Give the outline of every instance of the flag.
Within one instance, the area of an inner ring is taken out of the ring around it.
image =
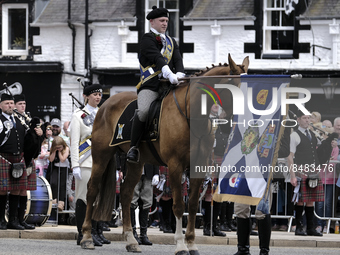
[[[286,2],[285,11],[286,15],[290,15],[291,12],[295,10],[295,6],[297,5],[299,0],[287,0]]]
[[[284,118],[281,114],[281,93],[283,88],[289,86],[290,76],[270,76],[246,75],[241,77],[241,83],[240,87],[245,98],[244,103],[244,115],[235,115],[233,119],[233,128],[229,136],[229,140],[224,158],[221,165],[217,190],[214,195],[214,201],[228,201],[254,205],[258,204],[264,195],[269,186],[269,182],[271,175],[270,170],[274,167],[277,156],[280,138],[283,132],[281,122]],[[252,88],[252,103],[248,97]],[[261,115],[254,114],[255,110],[261,110]],[[275,87],[278,93],[275,93]],[[250,109],[252,105],[254,109]],[[267,113],[262,112],[267,110]]]

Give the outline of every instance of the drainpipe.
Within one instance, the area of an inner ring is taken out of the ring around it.
[[[85,2],[85,57],[84,70],[85,84],[86,84],[90,81],[89,76],[90,78],[89,69],[89,46],[88,29],[88,19],[89,5],[89,1],[87,0]]]
[[[221,35],[221,26],[217,24],[217,20],[214,20],[214,25],[211,25],[211,35],[215,37],[215,54],[214,61],[215,63],[219,63],[219,48],[220,40],[219,36]]]
[[[71,0],[68,0],[68,26],[72,31],[72,70],[75,71],[76,71],[75,66],[75,43],[76,31],[75,27],[71,22]]]
[[[339,26],[340,25],[336,23],[336,19],[333,19],[333,23],[331,24],[329,24],[329,33],[334,36],[332,36],[332,43],[333,41],[332,48],[332,63],[335,68],[337,65],[337,58],[338,50],[337,52],[338,44]]]
[[[118,35],[121,36],[121,63],[124,63],[126,59],[127,45],[127,37],[129,30],[127,26],[125,24],[124,20],[121,20],[121,24],[122,25],[118,26]]]

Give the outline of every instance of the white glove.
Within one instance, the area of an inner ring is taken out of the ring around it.
[[[80,167],[74,167],[73,170],[73,174],[74,178],[78,180],[82,180],[81,174],[81,170]]]
[[[164,78],[169,79],[170,83],[173,84],[178,84],[178,79],[176,75],[171,71],[168,65],[166,65],[162,67],[162,73]]]
[[[152,185],[155,186],[159,183],[159,175],[154,175],[152,181]]]
[[[179,72],[177,72],[176,75],[178,79],[184,78],[185,77],[185,73]]]

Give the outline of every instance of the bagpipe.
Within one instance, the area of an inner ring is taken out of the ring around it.
[[[86,106],[82,103],[74,96],[73,95],[72,93],[69,93],[69,97],[70,95],[72,99],[72,105],[77,107],[78,108],[82,109]],[[84,86],[84,84],[82,82],[80,77],[78,77],[77,80],[80,84],[83,88]]]

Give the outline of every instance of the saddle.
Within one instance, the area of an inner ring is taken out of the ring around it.
[[[113,136],[110,143],[110,146],[116,146],[121,144],[131,142],[131,134],[132,122],[135,111],[137,108],[137,100],[132,100],[126,107],[120,116],[114,131]],[[159,131],[162,105],[163,104],[163,100],[167,93],[163,93],[162,95],[151,104],[146,124],[145,132],[142,138],[142,141],[146,141],[150,140],[152,142],[156,141],[159,137]]]

